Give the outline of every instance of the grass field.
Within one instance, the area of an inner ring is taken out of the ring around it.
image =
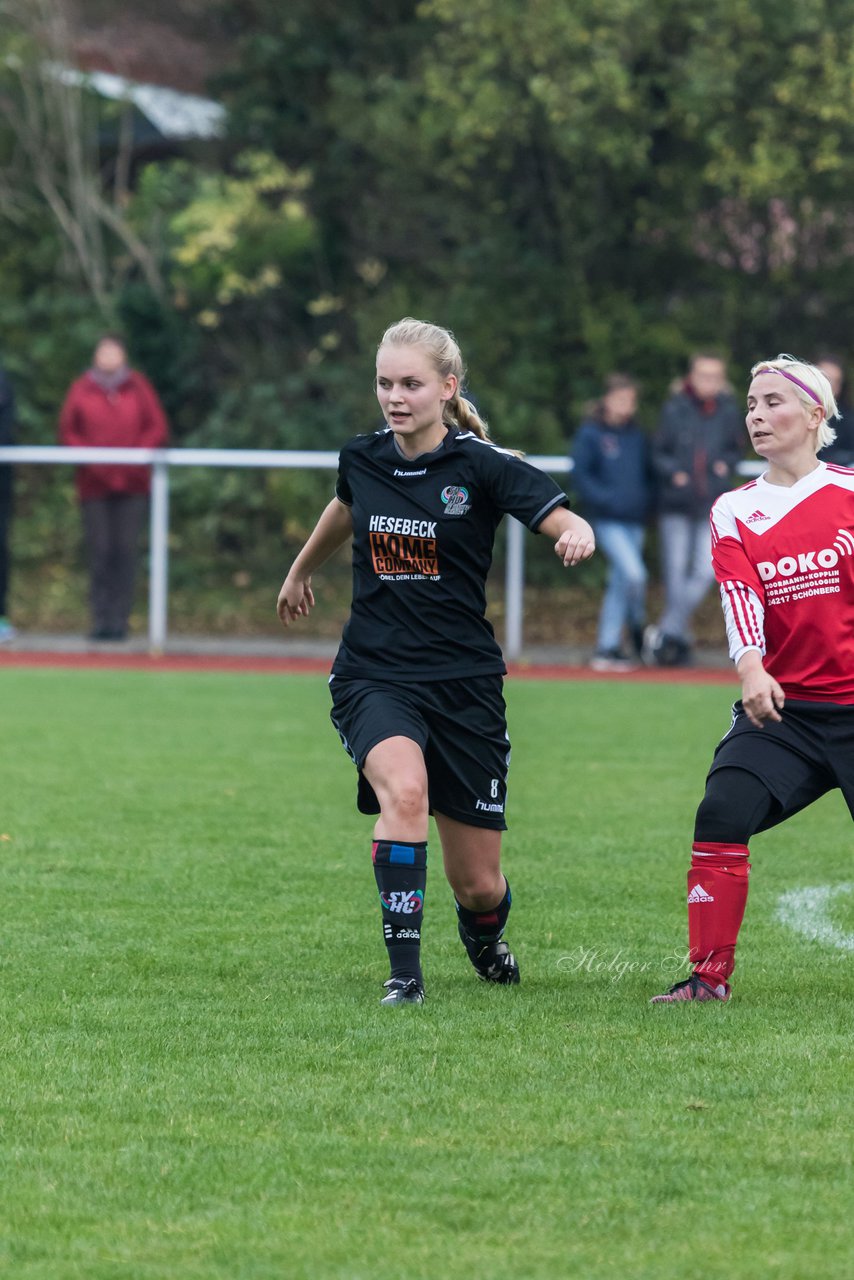
[[[711,747],[729,722],[726,687],[511,682],[507,688],[514,752],[505,862],[515,897],[509,936],[523,968],[519,989],[488,989],[475,981],[456,938],[451,901],[434,844],[425,918],[426,1003],[422,1008],[380,1009],[385,964],[369,857],[369,823],[353,809],[354,774],[329,723],[323,678],[0,671],[2,719],[0,1125],[0,1274],[14,1280],[328,1280],[449,1280],[500,1275],[512,1280],[758,1280],[849,1280],[854,1273],[851,1107],[852,950],[797,935],[775,916],[781,893],[851,882],[851,823],[837,795],[752,844],[754,875],[731,1005],[651,1008],[646,999],[684,971],[684,881],[692,821]],[[854,896],[840,893],[826,907],[843,945],[854,933]]]

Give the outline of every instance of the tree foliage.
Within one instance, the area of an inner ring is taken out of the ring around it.
[[[227,85],[235,124],[268,147],[310,165],[335,294],[346,298],[354,339],[366,345],[385,319],[403,309],[428,313],[459,328],[480,391],[502,432],[530,447],[554,443],[570,431],[580,406],[608,369],[621,365],[641,375],[654,402],[694,346],[715,344],[731,356],[738,371],[771,347],[848,346],[849,319],[854,48],[851,0],[797,0],[782,22],[778,6],[751,0],[711,0],[705,3],[580,0],[570,6],[551,0],[425,0],[365,14],[363,5],[232,6],[259,29],[241,41],[241,73]]]

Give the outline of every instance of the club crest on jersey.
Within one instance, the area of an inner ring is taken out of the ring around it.
[[[470,510],[469,493],[465,487],[449,485],[444,488],[441,493],[441,500],[445,505],[444,516],[462,516]]]

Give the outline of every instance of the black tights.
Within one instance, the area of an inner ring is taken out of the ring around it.
[[[729,843],[746,845],[753,834],[776,824],[781,813],[781,806],[758,776],[743,769],[725,767],[712,772],[707,781],[706,791],[698,809],[695,822],[694,839],[696,843]]]

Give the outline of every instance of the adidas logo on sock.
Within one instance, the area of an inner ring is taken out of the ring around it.
[[[706,903],[714,902],[714,896],[706,892],[700,884],[696,884],[689,893],[687,899],[688,903]]]

